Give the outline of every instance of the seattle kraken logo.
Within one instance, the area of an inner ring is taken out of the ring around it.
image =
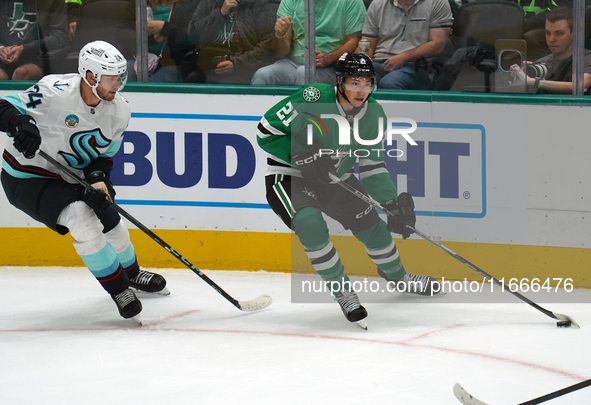
[[[111,141],[104,136],[98,128],[94,130],[86,132],[80,132],[75,134],[70,137],[70,145],[74,153],[72,154],[60,151],[59,153],[68,163],[73,168],[81,169],[87,166],[90,162],[98,157],[101,153],[97,148],[105,149],[110,145]]]

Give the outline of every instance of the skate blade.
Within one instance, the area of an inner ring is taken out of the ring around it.
[[[170,292],[166,286],[161,290],[159,291],[154,293],[154,294],[165,295],[165,296],[170,295]]]
[[[142,323],[141,316],[139,314],[131,318],[134,321],[140,326],[144,325]]]
[[[368,330],[368,327],[366,322],[364,319],[356,322],[353,322],[358,325],[360,327],[366,331]]]
[[[141,290],[134,287],[129,287],[137,293],[142,293],[152,295],[162,295],[166,296],[170,295],[170,292],[167,287],[165,287],[161,290],[160,291],[152,292]]]

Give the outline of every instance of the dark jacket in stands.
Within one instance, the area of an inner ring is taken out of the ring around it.
[[[236,24],[238,31],[240,46],[240,51],[232,55],[230,59],[234,64],[234,83],[250,83],[250,78],[257,69],[275,61],[272,46],[272,37],[274,33],[274,27],[277,17],[277,4],[273,4],[266,0],[241,0],[235,12]],[[220,29],[225,23],[226,19],[221,13],[222,0],[201,0],[189,25],[189,37],[193,43],[198,45],[200,49],[199,60],[203,62],[202,58],[213,41]]]
[[[189,38],[187,29],[200,0],[184,0],[175,3],[172,9],[169,21],[165,22],[160,34],[167,37],[168,45],[170,52],[170,57],[175,61],[176,65],[181,65],[190,59],[188,53],[194,54],[196,47]]]
[[[49,73],[41,61],[42,55],[58,55],[60,51],[64,51],[63,57],[68,50],[70,43],[68,31],[68,20],[66,6],[64,0],[1,0],[0,5],[0,46],[23,45],[23,52],[19,60],[41,64],[45,74]],[[16,11],[19,15],[14,15]],[[13,28],[23,28],[17,30]]]

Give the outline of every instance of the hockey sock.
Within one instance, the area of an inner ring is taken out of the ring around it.
[[[326,283],[327,289],[332,293],[337,294],[344,289],[349,290],[350,282],[349,278],[346,274],[342,265],[338,254],[329,238],[325,244],[311,248],[304,246],[305,251],[314,268],[316,271]]]
[[[296,213],[293,221],[295,233],[299,238],[312,265],[316,271],[327,284],[327,288],[334,293],[338,293],[343,289],[344,285],[349,283],[349,279],[345,272],[336,249],[330,240],[326,224],[319,209],[308,207]]]
[[[106,235],[102,233],[103,226],[90,207],[81,201],[76,201],[67,206],[60,214],[56,223],[67,227],[74,240],[73,244],[76,251],[91,272],[109,294],[118,294],[129,286],[129,280],[123,270],[116,252],[112,245],[108,243]]]
[[[305,246],[319,246],[325,244],[329,237],[328,228],[320,210],[312,207],[306,207],[294,215],[293,222],[294,230],[300,241]]]
[[[368,230],[356,233],[353,235],[366,246],[366,252],[371,259],[378,267],[380,275],[388,280],[398,280],[402,279],[405,273],[405,269],[401,262],[396,246],[391,235],[386,228],[386,224],[380,219],[373,227]]]
[[[88,255],[79,255],[91,272],[109,294],[118,294],[129,287],[129,280],[123,269],[113,248],[108,242],[103,249],[96,253]]]
[[[134,260],[131,265],[126,266],[124,265],[123,264],[123,268],[129,279],[131,280],[138,276],[139,272],[141,271],[134,254]]]
[[[120,221],[115,227],[105,234],[107,240],[113,247],[118,257],[119,261],[122,265],[129,279],[135,278],[139,273],[139,267],[134,247],[130,240],[129,232],[123,222],[124,221]]]
[[[117,255],[121,264],[122,264],[123,268],[129,279],[135,278],[139,273],[140,269],[137,260],[134,248],[130,241],[127,248],[122,252],[117,252]]]

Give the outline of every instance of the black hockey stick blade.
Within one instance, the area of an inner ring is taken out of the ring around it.
[[[591,379],[557,390],[553,392],[525,402],[520,403],[517,405],[534,405],[542,403],[591,385]],[[488,405],[488,404],[479,400],[466,391],[459,383],[456,383],[453,388],[454,395],[462,404],[469,405]]]
[[[440,243],[435,240],[431,237],[423,233],[419,230],[409,225],[405,226],[422,238],[453,257],[473,270],[502,287],[508,292],[551,318],[561,321],[567,321],[569,326],[573,325],[578,328],[581,328],[576,321],[570,316],[550,311],[542,307],[521,294],[511,289],[511,288],[492,276]],[[375,208],[379,209],[389,215],[394,215],[394,213],[384,208],[383,206],[352,186],[346,183],[336,176],[329,173],[331,180]]]
[[[499,286],[503,287],[504,291],[508,292],[551,318],[561,321],[565,321],[569,322],[569,326],[573,324],[576,328],[580,328],[577,322],[571,317],[567,315],[553,312],[542,307],[523,295],[513,290],[502,282],[473,264],[448,248],[435,240],[431,237],[423,233],[419,230],[411,226],[406,226],[422,238],[450,255],[473,270]]]
[[[113,208],[119,213],[161,246],[201,278],[220,294],[236,307],[241,310],[248,311],[255,311],[263,309],[271,305],[272,299],[269,295],[264,294],[254,299],[246,301],[239,301],[231,296],[206,275],[159,237],[131,215],[118,205],[114,203],[110,203]],[[90,184],[68,168],[41,150],[40,149],[37,153],[49,162],[66,173],[87,189],[93,189],[92,185]]]

